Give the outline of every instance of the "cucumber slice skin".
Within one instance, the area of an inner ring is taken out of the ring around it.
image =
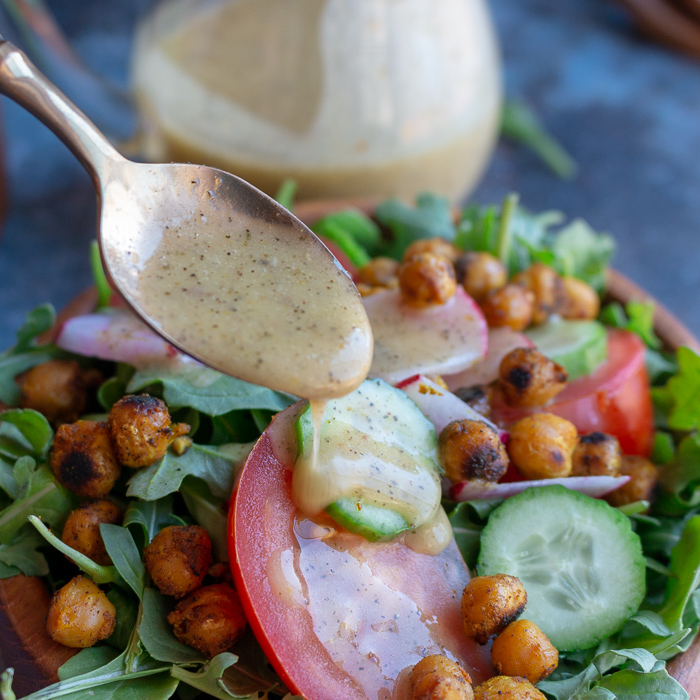
[[[410,529],[410,523],[398,512],[365,503],[360,499],[344,498],[335,502],[326,508],[326,513],[336,522],[347,530],[360,535],[371,542],[391,540],[404,531]]]
[[[596,321],[568,320],[559,319],[549,321],[525,332],[527,336],[542,353],[565,368],[569,375],[569,381],[591,374],[607,360],[607,334],[604,326]]]
[[[621,629],[643,600],[646,586],[646,566],[639,538],[632,529],[629,519],[606,503],[556,485],[527,490],[508,500],[493,512],[482,533],[478,569],[480,575],[502,573],[520,577],[528,594],[528,603],[523,617],[538,625],[560,651],[576,651],[590,648]]]

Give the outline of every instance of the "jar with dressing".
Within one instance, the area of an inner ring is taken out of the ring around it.
[[[457,200],[473,188],[492,151],[499,125],[501,91],[498,52],[485,0],[171,0],[160,3],[138,30],[133,57],[133,86],[144,121],[145,151],[148,159],[200,162],[230,171],[273,195],[286,177],[297,180],[299,198],[414,196],[427,189]]]

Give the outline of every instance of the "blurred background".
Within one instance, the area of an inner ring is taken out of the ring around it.
[[[499,202],[510,191],[520,192],[522,205],[533,211],[556,209],[613,235],[619,243],[614,265],[651,292],[683,320],[695,334],[700,334],[700,155],[700,61],[687,53],[700,50],[700,29],[673,24],[679,17],[660,0],[644,4],[653,14],[640,18],[613,0],[446,0],[408,3],[433,9],[429,33],[419,14],[367,13],[358,19],[351,2],[329,2],[337,14],[326,12],[326,0],[304,0],[295,16],[278,12],[281,0],[254,0],[262,17],[237,15],[232,20],[237,32],[220,43],[187,41],[191,7],[212,3],[175,0],[144,23],[153,0],[53,0],[45,3],[79,59],[110,83],[108,88],[73,70],[70,55],[63,54],[52,77],[75,90],[72,98],[129,150],[154,158],[178,158],[222,166],[272,191],[285,174],[300,181],[302,197],[366,194],[363,187],[404,195],[430,185],[458,201]],[[9,203],[0,241],[0,347],[9,346],[27,311],[48,300],[59,308],[91,282],[87,249],[95,234],[95,195],[88,177],[60,141],[22,109],[1,98],[5,175]],[[512,135],[533,115],[571,157],[555,156],[558,174],[518,139],[499,137],[499,97],[505,98],[508,133]],[[254,68],[219,100],[204,101],[206,110],[198,112],[197,89],[219,79],[206,62],[228,55],[248,56]],[[150,128],[139,144],[127,143],[133,125],[124,96],[135,82]],[[27,48],[34,48],[28,35],[17,32],[6,9],[0,17],[0,32]],[[269,32],[273,44],[285,48],[275,59],[265,47],[243,43],[257,32]],[[191,66],[201,61],[202,69],[184,78],[163,63],[172,56]],[[685,52],[658,43],[639,27],[676,40]],[[220,122],[234,125],[232,135],[213,136],[210,127]],[[421,56],[434,56],[430,61],[412,59],[415,41],[424,41]],[[165,58],[147,52],[172,37]],[[300,93],[279,89],[294,80],[304,76]],[[189,142],[167,137],[167,128],[188,133]],[[334,58],[321,67],[311,59],[326,54],[331,46]],[[405,144],[428,144],[426,160]],[[430,41],[449,47],[437,59],[430,49]],[[398,164],[383,170],[372,165],[379,158]],[[342,177],[327,177],[338,163],[346,165]],[[223,26],[215,17],[206,32]],[[498,50],[488,26],[491,14]],[[230,101],[246,107],[233,111]]]

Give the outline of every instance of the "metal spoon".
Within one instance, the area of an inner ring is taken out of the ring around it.
[[[112,282],[134,311],[166,340],[207,365],[248,381],[309,398],[331,398],[351,391],[365,378],[371,362],[372,334],[362,302],[349,277],[317,237],[287,210],[245,181],[215,168],[181,164],[139,164],[123,158],[94,126],[17,48],[0,37],[0,91],[31,112],[61,138],[91,175],[96,188],[100,210],[98,237],[105,269]]]

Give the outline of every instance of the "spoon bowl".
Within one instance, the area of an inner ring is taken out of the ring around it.
[[[285,208],[240,178],[220,170],[199,165],[134,163],[121,156],[88,119],[38,71],[21,51],[0,37],[0,91],[33,113],[62,139],[87,169],[95,184],[100,206],[99,241],[105,272],[134,311],[163,337],[189,355],[218,370],[251,382],[310,399],[335,398],[355,389],[367,375],[372,358],[372,333],[362,302],[349,276],[319,239]]]

